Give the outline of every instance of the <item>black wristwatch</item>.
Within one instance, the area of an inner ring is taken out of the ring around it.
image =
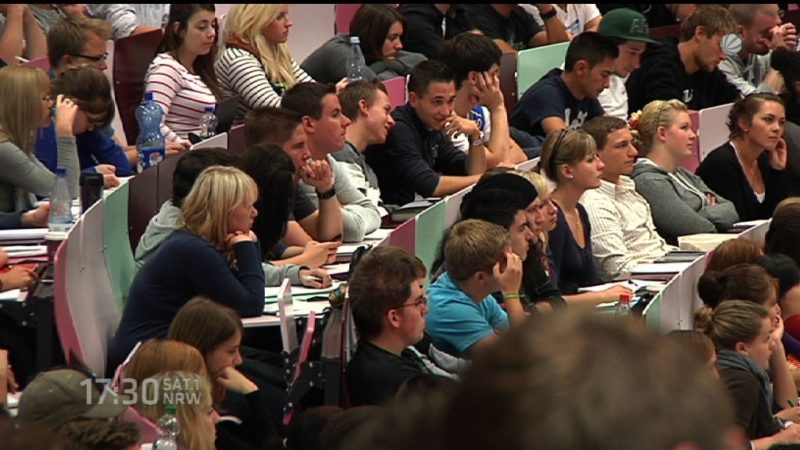
[[[540,11],[540,17],[544,20],[550,19],[556,16],[557,12],[556,7],[553,7],[550,11],[546,13],[541,13]]]
[[[334,187],[329,190],[325,192],[319,192],[317,189],[316,193],[318,197],[319,200],[326,200],[331,198],[335,196],[336,192],[335,187]]]

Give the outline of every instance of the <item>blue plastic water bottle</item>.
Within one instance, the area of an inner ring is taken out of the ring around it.
[[[138,172],[156,165],[165,158],[165,138],[161,131],[161,125],[164,114],[160,106],[154,101],[152,92],[147,92],[142,103],[137,107],[136,116],[140,126],[140,132],[137,142],[137,146],[139,153],[139,157],[137,167]]]

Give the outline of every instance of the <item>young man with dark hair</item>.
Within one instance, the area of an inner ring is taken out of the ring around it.
[[[428,303],[424,290],[426,268],[420,259],[403,249],[391,246],[380,246],[370,251],[358,264],[349,282],[348,290],[354,322],[359,334],[359,340],[356,353],[348,365],[347,376],[351,400],[355,406],[367,404],[380,404],[392,398],[403,383],[429,372],[413,351],[407,348],[423,340]]]
[[[307,139],[306,143],[312,159],[318,161],[327,161],[333,173],[334,185],[326,191],[320,191],[314,185],[304,182],[300,184],[301,189],[314,204],[335,197],[342,206],[343,224],[343,240],[347,242],[360,242],[368,234],[379,228],[381,219],[377,207],[354,186],[347,172],[330,154],[343,150],[346,140],[346,129],[352,122],[343,114],[334,86],[311,82],[303,82],[295,85],[284,94],[281,107],[294,111],[302,116],[301,123]]]
[[[445,272],[428,289],[430,301],[426,330],[432,336],[434,346],[454,356],[467,355],[471,357],[478,351],[496,339],[498,334],[509,327],[509,317],[491,294],[500,290],[507,310],[521,311],[520,289],[522,277],[522,259],[512,252],[509,232],[501,226],[481,220],[467,219],[454,225],[447,234],[444,246]]]
[[[452,70],[442,62],[431,60],[420,63],[411,73],[408,86],[409,102],[391,112],[396,124],[389,134],[385,144],[372,146],[366,152],[367,161],[377,174],[382,198],[386,204],[401,205],[414,201],[416,195],[423,197],[440,197],[454,193],[476,182],[486,169],[486,157],[482,142],[477,141],[471,142],[469,153],[461,152],[455,147],[448,136],[463,131],[461,122],[456,122],[453,107],[456,96],[455,78]]]
[[[486,152],[487,167],[495,167],[500,163],[515,164],[527,160],[527,156],[511,137],[508,124],[508,119],[499,79],[501,52],[495,43],[486,36],[473,33],[462,33],[447,41],[441,46],[439,59],[454,71],[457,92],[454,106],[455,120],[463,131],[451,137],[454,145],[464,152],[468,151],[471,142],[480,142]]]
[[[307,146],[307,137],[302,125],[302,115],[283,108],[261,107],[250,110],[246,116],[245,143],[248,148],[258,144],[277,145],[291,157],[296,169],[296,178],[319,189],[328,190],[333,186],[333,173],[328,161],[313,160]],[[306,245],[310,240],[331,241],[340,239],[343,229],[342,208],[335,196],[320,202],[316,205],[308,199],[307,195],[298,189],[295,193],[292,215],[293,219],[290,223],[287,230],[286,242],[292,245]]]
[[[578,129],[589,119],[605,114],[597,98],[610,84],[610,77],[613,73],[614,63],[619,53],[614,41],[595,32],[585,32],[578,35],[571,41],[566,54],[564,70],[554,69],[533,85],[524,93],[511,117],[511,126],[528,133],[540,142],[553,131],[563,129]]]
[[[340,163],[350,177],[354,185],[385,215],[381,206],[379,185],[377,175],[367,163],[363,154],[369,145],[383,144],[395,122],[391,115],[392,106],[386,89],[381,81],[373,81],[360,80],[349,84],[338,94],[343,113],[353,122],[346,128],[346,141],[345,148],[332,154],[333,158]]]
[[[587,190],[581,198],[581,203],[585,208],[591,224],[592,253],[601,278],[607,282],[628,273],[638,264],[651,262],[676,249],[666,243],[655,228],[650,207],[646,199],[636,192],[634,183],[630,176],[633,170],[638,150],[633,146],[633,137],[627,123],[621,119],[609,116],[600,116],[589,121],[581,128],[595,139],[598,151],[598,156],[604,164],[600,188]]]
[[[620,8],[608,12],[603,16],[599,29],[601,35],[611,38],[618,47],[619,53],[615,61],[609,87],[600,94],[598,99],[606,114],[625,120],[628,118],[628,96],[625,82],[632,72],[641,67],[641,56],[646,50],[648,43],[659,46],[658,42],[649,38],[649,28],[645,17],[639,12],[626,8]]]
[[[724,35],[735,31],[735,22],[727,9],[717,5],[701,5],[692,15],[682,22],[679,43],[673,38],[663,39],[661,47],[650,46],[642,57],[642,67],[631,75],[626,84],[629,97],[629,111],[638,111],[651,101],[676,99],[680,100],[692,110],[697,110],[732,102],[740,97],[739,90],[727,80],[725,76],[718,68],[718,64],[727,57],[721,46],[721,41]]]

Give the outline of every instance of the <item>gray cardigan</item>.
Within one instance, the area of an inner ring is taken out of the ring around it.
[[[322,83],[336,83],[347,76],[346,63],[350,52],[349,35],[340,34],[327,41],[304,60],[301,66],[315,81]],[[366,68],[365,78],[370,81],[375,79],[386,80],[399,76],[406,76],[418,64],[427,59],[424,55],[401,50],[395,60],[380,60],[372,63]]]
[[[56,175],[49,170],[32,154],[27,154],[15,144],[9,141],[0,142],[0,212],[20,212],[31,208],[35,200],[31,194],[43,197],[50,196],[56,180]],[[57,137],[57,144],[58,154],[56,166],[66,168],[69,191],[72,198],[77,198],[79,194],[78,182],[80,174],[80,170],[75,137]]]
[[[635,181],[636,189],[650,204],[656,229],[671,243],[676,243],[679,236],[701,233],[712,233],[729,230],[739,219],[733,203],[714,193],[699,177],[680,166],[675,172],[705,196],[712,193],[717,199],[717,205],[709,205],[706,200],[677,181],[667,172],[646,159],[641,159],[636,164],[631,178]]]

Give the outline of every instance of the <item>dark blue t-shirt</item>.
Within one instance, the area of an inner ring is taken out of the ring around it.
[[[510,125],[518,129],[525,131],[534,136],[547,137],[541,125],[542,120],[549,117],[558,117],[564,120],[569,129],[578,129],[589,119],[605,114],[597,98],[586,98],[579,100],[573,96],[561,78],[562,70],[554,69],[529,88],[523,95],[511,116]]]

